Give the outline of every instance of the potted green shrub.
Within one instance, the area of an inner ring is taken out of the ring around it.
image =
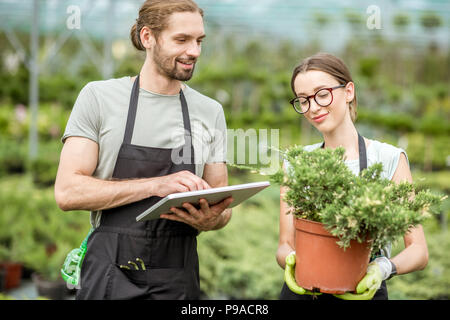
[[[17,257],[17,251],[8,244],[0,243],[0,277],[3,277],[0,280],[0,292],[2,288],[3,289],[8,290],[20,286],[23,268],[22,264]]]
[[[37,157],[33,160],[28,163],[28,168],[31,173],[32,178],[33,182],[37,187],[41,188],[45,188],[52,187],[54,184],[58,166],[59,161],[59,157],[61,148],[58,141],[46,143],[41,145],[41,149]]]
[[[427,190],[417,191],[415,185],[407,182],[397,184],[381,177],[382,167],[380,163],[363,170],[359,176],[355,176],[344,163],[345,150],[341,148],[333,149],[318,149],[308,152],[298,145],[281,152],[289,164],[285,170],[281,169],[270,177],[272,181],[288,188],[283,200],[292,208],[289,213],[295,215],[296,239],[296,281],[299,286],[310,290],[317,288],[326,293],[341,293],[354,290],[357,284],[365,274],[370,257],[387,245],[405,234],[411,227],[416,226],[437,211],[436,207],[442,200],[440,196],[432,194]]]
[[[6,273],[6,272],[1,266],[0,269],[0,292],[3,292],[5,289]]]
[[[0,135],[0,176],[3,176],[15,174],[23,174],[26,168],[26,150],[25,146],[18,141],[11,140],[11,139],[5,136]]]
[[[0,181],[0,225],[0,259],[4,256],[6,260],[20,261],[26,267],[35,272],[34,279],[40,295],[55,299],[62,299],[67,293],[67,288],[60,275],[60,270],[67,253],[81,242],[90,227],[89,221],[81,212],[65,213],[58,208],[54,198],[53,188],[36,188],[32,181],[32,176],[17,176],[5,178]],[[41,284],[48,285],[47,281],[56,283],[56,295],[40,290]]]
[[[25,252],[26,249],[21,245],[20,240],[23,234],[25,228],[18,225],[19,216],[15,210],[11,210],[8,205],[11,203],[11,198],[8,193],[0,189],[0,202],[2,205],[0,208],[0,276],[4,277],[0,280],[5,290],[12,289],[20,286],[23,268],[21,258]]]
[[[64,260],[68,250],[70,250],[70,246],[65,244],[50,244],[46,245],[35,246],[33,250],[28,253],[25,259],[25,264],[36,271],[32,274],[32,279],[37,289],[39,295],[50,299],[57,300],[65,299],[68,293],[68,289],[65,282],[60,278],[60,268]]]

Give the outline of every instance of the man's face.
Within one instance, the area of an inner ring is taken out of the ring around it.
[[[173,13],[169,18],[168,27],[161,32],[152,51],[153,56],[153,60],[159,72],[167,77],[181,81],[187,81],[192,77],[196,61],[201,52],[201,42],[205,36],[203,23],[203,19],[199,13],[185,12],[180,13]]]

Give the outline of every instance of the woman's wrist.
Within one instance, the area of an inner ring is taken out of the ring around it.
[[[396,274],[396,269],[392,262],[386,257],[379,257],[374,260],[377,264],[379,267],[381,272],[382,280],[386,280],[393,276],[393,270],[394,270]]]

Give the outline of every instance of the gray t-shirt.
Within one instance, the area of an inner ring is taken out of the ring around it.
[[[76,136],[88,138],[99,144],[99,155],[98,164],[92,176],[102,179],[111,179],[120,147],[123,141],[133,80],[128,76],[122,78],[90,82],[81,91],[75,103],[62,138],[63,143],[67,137]],[[176,148],[184,145],[184,127],[179,94],[173,95],[166,95],[154,93],[140,88],[135,124],[131,143],[139,146],[162,148]],[[210,163],[226,162],[226,125],[224,113],[221,105],[216,101],[185,85],[183,92],[188,105],[195,158],[195,165],[196,175],[202,178],[204,165]],[[94,226],[98,226],[99,218],[98,212],[92,212],[91,221]]]
[[[367,158],[367,166],[369,167],[376,163],[382,163],[383,169],[381,173],[381,177],[387,179],[392,180],[393,177],[398,165],[401,153],[404,153],[409,166],[409,163],[406,152],[402,149],[391,145],[374,140],[369,140],[370,142],[366,148]],[[348,160],[344,161],[348,168],[356,175],[358,175],[360,170],[359,165],[359,159],[355,159],[353,160]],[[322,142],[306,146],[303,148],[307,151],[312,151],[321,147]],[[389,244],[382,250],[382,254],[390,259],[391,251],[391,244]],[[284,159],[284,163],[286,170],[290,165],[288,161]]]

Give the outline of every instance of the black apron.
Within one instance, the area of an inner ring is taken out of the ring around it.
[[[290,290],[288,286],[284,282],[279,298],[282,300],[342,300],[330,294],[323,294],[314,296],[310,295],[300,295],[295,293]],[[363,137],[358,133],[358,140],[359,158],[360,172],[367,168],[367,156],[365,144]],[[388,300],[388,294],[386,285],[386,281],[382,281],[382,283],[380,287],[375,294],[372,300]],[[321,148],[324,148],[324,143],[322,143]]]
[[[162,198],[154,196],[143,200],[107,210],[103,210],[99,227],[95,229],[88,239],[86,255],[82,265],[80,287],[75,298],[80,299],[198,299],[200,294],[198,257],[197,252],[197,240],[198,230],[184,223],[164,219],[136,222],[136,216]],[[116,179],[127,179],[157,177],[185,170],[195,173],[194,153],[188,107],[181,89],[180,97],[185,133],[185,145],[175,149],[145,147],[131,144],[139,94],[139,74],[133,84],[124,138],[119,152],[112,177]],[[178,154],[183,160],[180,164],[172,163],[172,154]],[[190,154],[183,154],[187,150]]]

